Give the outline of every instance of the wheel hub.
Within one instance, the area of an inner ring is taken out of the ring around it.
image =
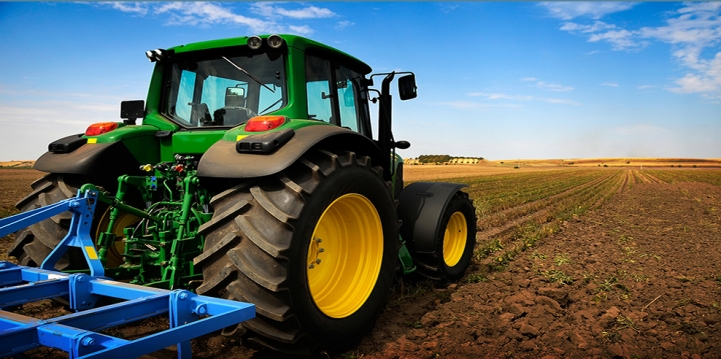
[[[366,301],[375,287],[383,258],[383,232],[380,217],[373,203],[367,198],[359,194],[352,193],[341,196],[331,203],[319,218],[308,246],[306,271],[309,290],[313,300],[320,311],[332,318],[345,318],[356,312]]]

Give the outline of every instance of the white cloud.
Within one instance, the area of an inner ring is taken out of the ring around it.
[[[149,5],[148,3],[134,2],[112,2],[108,4],[110,4],[113,9],[119,10],[123,12],[131,13],[135,13],[141,15],[146,15],[148,11]]]
[[[581,104],[573,100],[565,99],[547,98],[545,99],[541,99],[544,101],[553,104],[565,104],[577,106]]]
[[[479,109],[484,108],[513,107],[521,107],[516,104],[496,104],[498,103],[493,104],[477,102],[469,101],[453,101],[440,103],[438,105],[450,107],[454,109],[467,110]]]
[[[634,5],[625,3],[589,3],[557,2],[559,3],[542,3],[553,16],[565,20],[583,17],[588,17],[597,20],[585,23],[581,20],[574,22],[567,21],[561,24],[560,30],[586,36],[591,43],[609,43],[614,51],[639,51],[649,45],[651,40],[671,44],[673,48],[672,55],[687,72],[683,77],[675,80],[673,87],[668,88],[671,92],[682,93],[699,93],[707,97],[721,98],[721,51],[717,48],[721,42],[721,2],[683,3],[677,11],[667,13],[666,25],[655,27],[645,27],[638,29],[626,29],[597,19],[614,12],[630,9]]]
[[[309,6],[304,8],[294,9],[290,10],[282,7],[273,5],[269,3],[262,2],[260,3],[255,3],[251,5],[251,10],[252,12],[267,18],[282,17],[286,17],[296,19],[306,19],[327,18],[337,16],[334,12],[326,8],[321,8],[314,6]]]
[[[351,26],[355,25],[356,24],[350,21],[341,21],[336,24],[335,28],[338,30],[344,29]]]
[[[623,50],[641,47],[643,47],[648,44],[645,42],[637,42],[633,39],[635,35],[634,33],[624,29],[620,30],[611,30],[604,33],[597,33],[590,36],[588,41],[591,42],[606,41],[612,44],[612,48],[615,50]]]
[[[536,84],[537,87],[546,90],[557,92],[566,92],[574,90],[574,88],[569,86],[565,86],[558,84],[550,84],[542,81],[538,81]]]
[[[677,93],[701,93],[711,97],[721,98],[721,52],[717,50],[721,39],[721,3],[717,2],[686,4],[666,21],[667,25],[653,28],[645,27],[640,30],[640,36],[653,39],[671,44],[675,48],[671,55],[690,70],[685,76],[674,81],[677,86],[668,90]],[[710,57],[707,55],[711,49]]]
[[[457,4],[452,4],[441,2],[442,3],[438,3],[438,5],[443,12],[446,13],[450,13],[457,9],[460,6]]]
[[[487,100],[493,101],[498,100],[523,101],[538,101],[545,102],[553,104],[560,104],[581,105],[574,101],[567,99],[548,98],[538,97],[526,95],[511,95],[500,93],[490,93],[476,92],[467,93],[468,96],[473,97],[483,97]],[[478,104],[474,102],[473,104]]]
[[[587,25],[569,22],[565,22],[560,29],[566,31],[572,31],[570,32],[576,31],[585,33],[589,33],[612,29],[616,28],[616,26],[612,24],[608,24],[600,21],[596,21],[591,25]]]
[[[183,25],[200,26],[202,27],[217,24],[231,24],[248,26],[254,32],[272,32],[277,31],[281,28],[273,22],[248,17],[236,14],[231,10],[223,6],[212,3],[190,2],[171,2],[162,5],[155,9],[155,14],[165,14],[169,15],[168,23],[172,25]]]
[[[314,31],[308,26],[307,25],[299,26],[290,25],[288,28],[290,33],[300,35],[308,35],[313,33]]]
[[[560,30],[576,33],[584,34],[588,36],[588,42],[595,42],[604,41],[611,44],[614,50],[627,50],[645,47],[648,42],[640,41],[635,41],[638,36],[638,32],[634,32],[619,28],[615,25],[599,21],[596,21],[591,25],[569,22],[565,22],[560,28]]]
[[[539,4],[547,9],[552,16],[564,20],[570,20],[579,17],[584,17],[594,19],[598,19],[608,14],[627,10],[636,5],[634,3],[616,2],[570,2],[543,2]]]
[[[654,88],[657,86],[651,85],[641,85],[636,87],[638,88],[636,89],[645,89]]]
[[[619,85],[617,83],[605,82],[601,84],[601,86],[614,87],[618,87]]]
[[[307,24],[290,24],[288,20],[305,20],[337,17],[334,12],[327,8],[315,6],[302,6],[294,8],[282,3],[267,3],[263,2],[250,4],[238,3],[234,4],[215,2],[169,2],[165,3],[141,2],[131,3],[123,2],[104,3],[96,6],[109,6],[113,9],[142,16],[151,15],[158,17],[164,17],[167,25],[181,25],[203,27],[208,27],[216,25],[226,25],[247,26],[250,33],[291,33],[301,35],[309,35],[315,31]],[[243,15],[235,9],[239,6],[247,6],[247,12],[252,15]],[[338,26],[349,26],[353,24],[348,21],[341,21]]]
[[[680,93],[700,93],[713,92],[717,90],[721,84],[719,83],[718,79],[708,77],[696,74],[688,73],[682,78],[676,80],[675,83],[679,86],[669,89],[673,92]]]
[[[544,81],[541,81],[536,78],[532,77],[528,77],[526,78],[522,78],[521,81],[528,82],[534,82],[536,86],[540,89],[557,92],[566,92],[574,90],[573,87],[556,84],[548,83]]]
[[[503,99],[510,100],[527,101],[535,99],[533,96],[519,95],[510,95],[499,93],[489,93],[473,92],[466,95],[473,97],[484,97],[488,100],[496,100]]]
[[[279,14],[283,16],[292,18],[297,19],[325,18],[336,16],[337,15],[328,9],[324,8],[320,8],[313,6],[311,6],[306,8],[294,10],[288,10],[280,8],[278,10]]]

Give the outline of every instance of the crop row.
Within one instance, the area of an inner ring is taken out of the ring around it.
[[[563,222],[575,218],[588,210],[599,206],[615,194],[631,185],[633,180],[632,173],[627,171],[591,170],[590,174],[585,171],[577,171],[577,181],[570,181],[577,184],[561,192],[549,195],[539,200],[512,208],[503,212],[504,216],[492,215],[479,221],[479,241],[475,254],[475,263],[480,266],[480,272],[473,275],[469,278],[477,278],[490,270],[504,266],[521,252],[531,247],[538,241],[559,230]],[[544,182],[536,179],[533,185],[544,189]],[[493,231],[494,227],[504,229]]]
[[[715,169],[690,169],[686,170],[678,169],[673,170],[648,170],[647,172],[651,175],[665,182],[673,183],[674,182],[702,182],[721,186],[721,170]]]
[[[559,230],[565,221],[574,219],[588,210],[600,206],[615,194],[641,183],[654,183],[692,181],[721,185],[721,171],[717,170],[609,170],[580,170],[527,173],[498,176],[487,176],[496,178],[470,178],[465,180],[471,187],[466,189],[474,200],[479,214],[478,233],[478,243],[473,261],[478,267],[478,272],[470,274],[469,280],[473,281],[483,277],[490,271],[502,268],[518,254],[533,246],[536,242]],[[498,201],[498,197],[505,197],[504,201]],[[500,185],[491,188],[494,183]]]
[[[468,184],[469,188],[465,189],[474,201],[479,219],[483,220],[487,217],[504,210],[535,201],[540,200],[563,193],[571,189],[591,182],[607,176],[609,172],[594,170],[572,170],[568,171],[556,171],[499,175],[482,178],[461,179],[461,182]]]

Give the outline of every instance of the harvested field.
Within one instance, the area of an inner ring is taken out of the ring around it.
[[[404,179],[406,182],[425,181],[446,181],[451,178],[461,178],[504,174],[562,170],[564,168],[556,166],[552,167],[524,167],[515,169],[511,166],[466,165],[413,165],[411,166],[404,166]]]
[[[499,358],[503,357],[534,358],[620,357],[627,358],[721,357],[721,188],[721,169],[566,168],[506,169],[506,173],[477,172],[470,176],[457,172],[442,174],[424,168],[459,168],[467,166],[407,166],[406,181],[428,180],[412,172],[417,169],[442,177],[429,177],[465,183],[478,213],[478,241],[472,266],[460,282],[443,287],[413,278],[399,279],[385,313],[380,317],[373,331],[364,337],[357,347],[337,358]],[[273,357],[273,353],[241,346],[243,337],[208,336],[194,340],[194,356],[201,358],[250,358]],[[34,175],[14,173],[15,180],[2,180],[8,169],[0,172],[0,185],[25,186],[25,191],[3,191],[0,202],[13,203],[27,192]],[[161,319],[120,329],[115,334],[130,337],[163,326]],[[45,302],[38,307],[26,306],[25,310],[45,313],[63,310],[57,303]],[[63,357],[52,350],[34,350],[29,357]],[[152,355],[157,358],[174,357],[175,352],[169,349]],[[6,252],[10,237],[0,240]]]
[[[501,165],[512,166],[518,163],[523,167],[528,166],[534,167],[551,166],[582,167],[622,167],[626,168],[661,167],[696,168],[721,168],[721,158],[715,158],[696,159],[692,158],[584,158],[582,159],[562,159],[550,160],[546,159],[540,160],[528,160],[520,159],[489,161],[488,164],[497,166]]]

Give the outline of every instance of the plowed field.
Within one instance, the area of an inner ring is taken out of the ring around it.
[[[640,358],[721,357],[721,178],[721,169],[661,169],[565,168],[469,176],[453,175],[450,181],[466,183],[478,215],[478,242],[473,263],[463,280],[446,288],[412,278],[399,279],[386,312],[379,318],[375,328],[356,347],[338,358],[560,358],[611,357]],[[238,346],[244,339],[209,336],[194,340],[194,355],[201,358],[233,358],[274,357],[268,352]],[[7,181],[7,170],[0,171],[0,210],[23,196],[36,172]],[[157,329],[163,322],[157,319],[122,329],[113,334],[131,336]],[[26,310],[37,313],[63,310],[58,305],[48,302]],[[60,357],[53,351],[35,350],[29,357]],[[177,355],[171,349],[152,355],[161,358]],[[0,242],[5,251],[12,239],[7,237]],[[22,186],[25,190],[6,190]]]

